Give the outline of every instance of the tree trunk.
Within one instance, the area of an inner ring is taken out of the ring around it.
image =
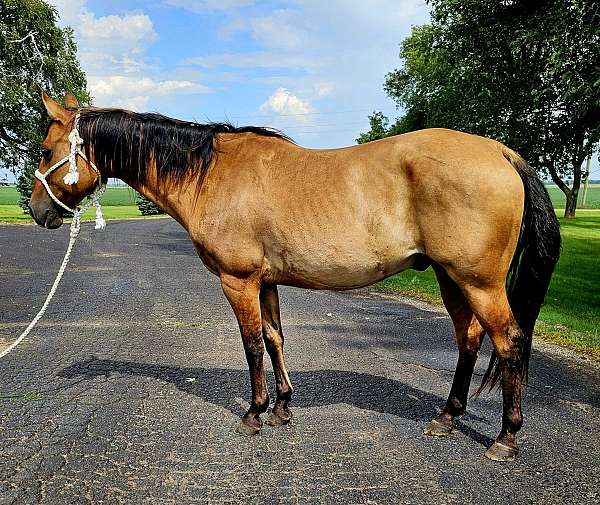
[[[578,196],[581,183],[581,178],[582,174],[581,167],[583,159],[580,160],[574,159],[572,163],[573,167],[573,186],[571,188],[559,177],[555,166],[552,164],[547,165],[548,170],[553,180],[565,195],[566,199],[564,218],[574,218],[576,212],[578,200]]]
[[[579,190],[581,185],[581,181],[582,173],[581,167],[584,159],[573,158],[572,164],[573,166],[573,184],[571,190],[567,196],[564,218],[574,218],[576,211],[577,207]]]
[[[578,187],[576,192],[574,188],[567,193],[566,194],[566,201],[564,217],[567,218],[574,218],[575,216],[577,206],[578,194]]]

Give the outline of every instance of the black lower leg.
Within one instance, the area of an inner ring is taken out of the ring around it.
[[[271,359],[274,371],[276,383],[276,391],[277,395],[275,403],[272,409],[272,414],[280,418],[282,422],[277,424],[283,424],[291,420],[292,414],[288,406],[293,394],[293,389],[288,377],[282,350],[283,341],[279,342],[275,342],[270,338],[266,338],[265,341],[267,349]]]
[[[461,415],[465,412],[467,404],[470,385],[478,353],[470,351],[465,351],[460,353],[450,392],[444,409],[441,415],[449,418],[451,422],[454,417]]]
[[[276,285],[265,285],[261,291],[261,309],[263,325],[263,336],[266,348],[271,360],[275,376],[276,384],[277,397],[267,424],[278,425],[287,423],[291,419],[292,414],[288,406],[292,396],[293,389],[289,379],[283,351],[284,339],[281,326],[278,294]]]
[[[514,459],[518,452],[518,448],[516,436],[522,425],[523,420],[521,410],[521,381],[522,369],[520,360],[511,358],[499,359],[502,375],[503,410],[502,427],[500,432],[493,445],[487,450],[486,455],[489,459],[500,461],[510,461]]]
[[[242,422],[258,430],[259,430],[262,424],[260,420],[260,414],[267,410],[269,403],[269,398],[264,375],[263,362],[263,354],[262,345],[257,346],[257,348],[251,345],[246,347],[246,356],[249,367],[252,393],[252,398],[249,409],[242,418]]]
[[[501,359],[502,375],[503,409],[502,429],[496,441],[517,449],[516,439],[516,435],[522,425],[523,421],[521,409],[521,379],[522,369],[520,360],[510,359]]]

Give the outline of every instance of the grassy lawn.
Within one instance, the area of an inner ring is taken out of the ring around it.
[[[563,243],[561,257],[555,271],[546,300],[539,317],[539,323],[536,329],[536,336],[545,340],[563,345],[600,359],[600,210],[578,210],[576,219],[570,220],[560,218]],[[410,270],[385,280],[379,285],[385,290],[392,291],[436,303],[441,303],[438,286],[432,268],[421,273]],[[557,211],[560,217],[563,212]]]
[[[119,205],[113,206],[101,205],[105,219],[143,218],[136,206],[125,206]],[[0,205],[0,223],[31,223],[32,219],[28,214],[24,214],[21,208],[17,205]],[[83,219],[87,221],[95,220],[95,210],[92,206],[86,213]]]
[[[600,209],[600,184],[593,184],[589,186],[589,188],[586,203],[586,209]],[[563,192],[555,185],[548,185],[547,188],[551,197],[554,207],[564,209],[566,200]],[[582,201],[583,187],[579,191],[579,204]]]
[[[102,199],[102,205],[105,218],[112,219],[142,217],[135,203],[135,192],[128,187],[108,187]],[[24,214],[22,210],[17,204],[19,195],[15,187],[0,187],[0,222],[9,223],[24,223],[31,222],[31,218],[28,214]],[[84,220],[93,220],[95,215],[93,207],[85,213]]]

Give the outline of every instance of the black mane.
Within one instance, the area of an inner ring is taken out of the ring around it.
[[[96,164],[137,181],[144,180],[148,164],[151,160],[155,162],[159,182],[168,178],[179,183],[200,171],[200,183],[202,182],[218,148],[217,135],[221,133],[249,133],[291,141],[289,137],[277,130],[253,126],[236,127],[229,123],[216,123],[200,124],[178,120],[155,113],[138,113],[120,109],[104,109],[90,108],[80,110],[79,131],[84,141],[84,149],[89,156],[90,147],[93,147]]]

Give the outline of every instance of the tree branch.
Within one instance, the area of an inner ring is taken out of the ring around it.
[[[11,143],[16,150],[24,154],[29,152],[28,150],[22,147],[23,142],[18,139],[12,137],[5,131],[4,127],[0,126],[0,139],[5,141]]]
[[[571,190],[566,183],[561,179],[556,171],[554,163],[549,163],[546,168],[547,168],[550,174],[552,179],[565,195],[570,195]]]

